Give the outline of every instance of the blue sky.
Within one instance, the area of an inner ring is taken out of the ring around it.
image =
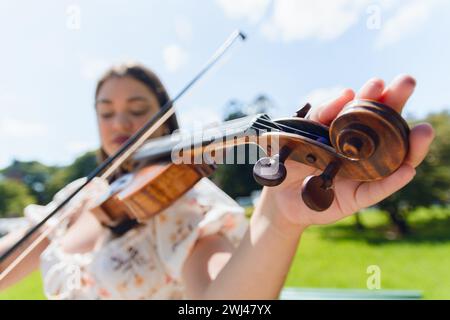
[[[449,1],[355,0],[223,0],[73,1],[11,1],[0,1],[0,111],[0,143],[2,147],[0,167],[7,165],[13,158],[24,160],[34,159],[49,164],[66,164],[85,151],[96,148],[99,144],[93,104],[93,97],[96,80],[110,64],[128,61],[140,61],[155,70],[173,95],[190,79],[233,30],[242,29],[248,36],[248,41],[234,47],[224,63],[215,69],[180,101],[177,106],[182,125],[189,126],[199,122],[204,124],[221,119],[227,101],[234,99],[250,101],[261,92],[267,94],[277,105],[274,116],[291,115],[301,102],[308,100],[315,104],[330,98],[346,86],[357,89],[369,78],[377,76],[389,81],[398,73],[410,73],[418,79],[417,90],[405,110],[406,114],[421,117],[431,112],[449,108],[450,42],[450,5]]]

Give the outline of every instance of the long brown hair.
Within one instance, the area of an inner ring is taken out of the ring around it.
[[[95,92],[95,100],[96,100],[99,92],[104,83],[108,80],[114,78],[130,77],[144,84],[149,90],[155,94],[160,106],[161,107],[170,101],[169,95],[158,76],[154,72],[142,65],[137,63],[129,63],[110,67],[98,81]],[[169,134],[170,134],[179,128],[178,122],[174,113],[165,123],[169,130]],[[101,145],[97,153],[97,161],[101,164],[108,156]],[[130,170],[126,164],[119,170],[118,175],[119,175]],[[114,175],[114,179],[119,176]]]

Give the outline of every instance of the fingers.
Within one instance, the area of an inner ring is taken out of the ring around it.
[[[409,75],[400,75],[393,80],[387,88],[383,80],[378,78],[373,78],[364,84],[358,93],[357,98],[364,99],[376,100],[388,105],[398,112],[400,113],[405,104],[415,89],[416,83],[415,79]],[[333,120],[346,104],[352,100],[355,96],[354,92],[350,89],[345,89],[340,95],[339,97],[311,110],[310,117],[311,120],[320,122],[327,125]]]
[[[355,200],[359,208],[364,208],[375,204],[386,198],[406,185],[412,180],[416,173],[415,169],[410,164],[403,164],[391,175],[381,180],[362,183],[357,189],[355,193]]]
[[[355,200],[359,208],[363,208],[375,204],[389,196],[403,187],[411,181],[415,174],[415,169],[423,160],[427,154],[434,137],[434,131],[430,124],[424,123],[416,126],[411,130],[410,137],[410,145],[409,152],[402,166],[389,176],[381,180],[363,183],[358,187],[355,193]]]
[[[362,88],[360,89],[358,93],[357,98],[362,99],[378,100],[381,98],[384,88],[385,85],[383,80],[378,78],[372,78],[364,84]]]
[[[398,112],[400,113],[405,104],[415,89],[416,83],[415,79],[409,75],[400,75],[393,80],[388,87],[385,87],[384,80],[377,78],[373,78],[363,85],[363,86],[358,93],[357,98],[364,99],[376,100],[388,105]],[[333,120],[346,104],[352,100],[355,96],[354,92],[350,89],[345,89],[337,98],[326,103],[317,108],[312,108],[310,116],[311,120],[320,122],[327,125]]]
[[[410,137],[410,149],[404,163],[391,175],[381,180],[361,183],[356,189],[354,194],[355,196],[356,208],[364,208],[376,204],[402,188],[412,180],[416,173],[415,169],[423,160],[427,154],[434,137],[434,131],[430,124],[424,123],[416,126],[411,130]],[[349,200],[347,203],[351,203]],[[355,210],[349,210],[353,212]]]
[[[416,126],[412,129],[410,133],[409,140],[410,145],[409,152],[405,160],[405,162],[414,168],[418,166],[423,160],[427,154],[430,146],[434,138],[434,131],[431,125],[427,123],[423,123]]]
[[[337,115],[342,109],[345,105],[353,99],[355,95],[352,89],[344,89],[338,97],[316,108],[312,108],[309,118],[314,121],[317,121],[323,124],[328,125]]]
[[[400,113],[406,102],[413,92],[415,88],[416,84],[416,80],[412,76],[408,75],[399,75],[393,80],[387,88],[385,88],[379,100],[383,103],[391,107],[395,110]]]

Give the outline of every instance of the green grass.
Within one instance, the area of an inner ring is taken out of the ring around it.
[[[409,219],[412,223],[413,234],[403,239],[395,239],[395,233],[386,226],[385,216],[375,211],[368,211],[361,215],[364,225],[369,226],[369,230],[358,231],[354,225],[354,218],[350,217],[335,225],[323,227],[313,227],[306,231],[302,239],[286,282],[286,286],[301,287],[346,288],[367,288],[366,283],[368,276],[367,267],[371,265],[379,265],[381,272],[381,289],[399,289],[422,290],[425,299],[450,299],[450,210],[434,209],[420,209],[411,214]]]
[[[22,281],[18,283],[12,287],[0,293],[0,300],[7,300],[5,299],[14,300],[41,300],[46,298],[43,293],[41,275],[39,271],[36,271]]]
[[[381,268],[381,289],[399,289],[422,290],[425,299],[450,299],[450,209],[420,209],[410,214],[409,219],[414,233],[406,238],[398,238],[388,225],[386,216],[375,210],[369,210],[360,215],[366,230],[358,231],[354,226],[355,217],[350,217],[334,225],[312,227],[304,233],[286,282],[286,287],[327,288],[366,288],[367,275],[367,266],[376,265]],[[44,299],[40,275],[37,271],[22,282],[0,294],[0,299]]]

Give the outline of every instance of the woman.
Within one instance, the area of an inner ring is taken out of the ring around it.
[[[62,225],[4,280],[1,286],[5,287],[17,281],[41,264],[46,295],[50,298],[123,299],[153,298],[232,299],[276,299],[283,285],[303,231],[310,225],[332,223],[380,201],[406,185],[415,176],[415,169],[426,155],[434,134],[430,125],[422,124],[412,129],[410,136],[410,152],[402,165],[396,172],[380,181],[361,183],[341,178],[335,180],[336,199],[330,208],[320,214],[311,210],[299,198],[299,187],[305,178],[313,173],[316,169],[287,160],[288,177],[278,187],[264,188],[259,202],[248,224],[244,218],[242,209],[208,180],[204,179],[172,206],[146,223],[119,235],[102,226],[89,210],[96,198],[108,188],[104,182],[97,180],[64,210],[74,211],[69,221]],[[99,81],[96,92],[96,108],[103,156],[113,154],[167,99],[166,91],[153,73],[139,65],[113,68]],[[404,74],[396,78],[387,88],[381,79],[370,79],[357,93],[358,98],[378,100],[400,112],[415,88],[415,79]],[[335,99],[311,111],[310,118],[328,125],[344,106],[356,96],[352,90],[346,89]],[[25,212],[28,217],[41,217],[51,209],[47,207],[29,206]],[[178,127],[174,117],[154,135],[168,134]],[[80,183],[80,179],[62,190],[55,198],[63,197]],[[3,239],[0,250],[5,250],[20,234]]]

